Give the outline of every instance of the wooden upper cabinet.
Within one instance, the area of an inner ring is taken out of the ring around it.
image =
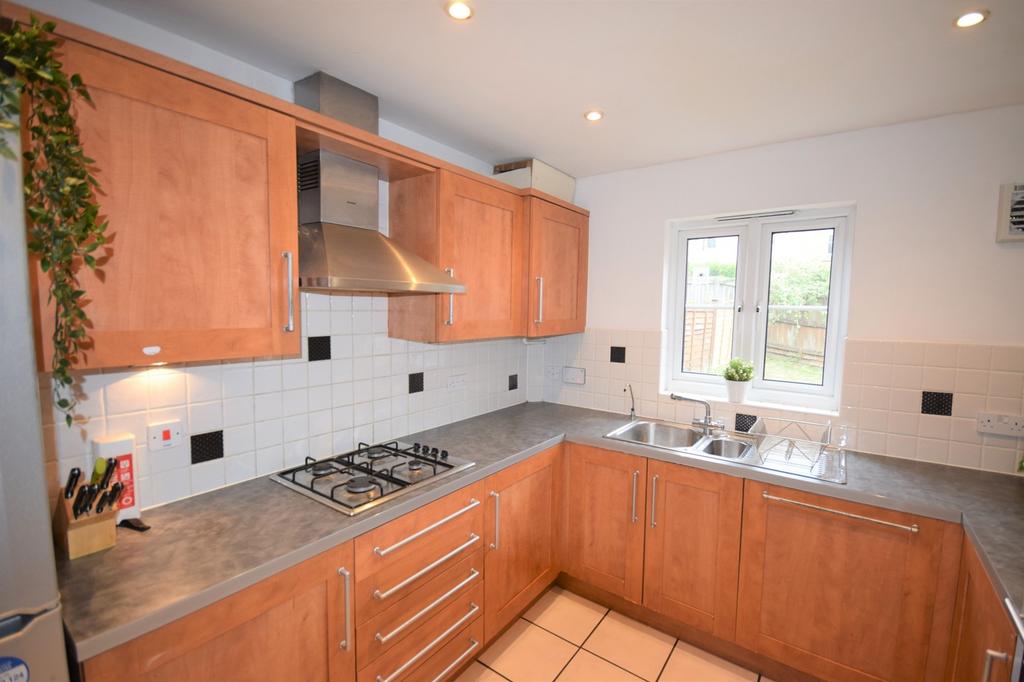
[[[648,492],[644,582],[644,606],[724,639],[732,640],[735,632],[743,479],[649,459],[647,471]]]
[[[92,348],[84,353],[76,367],[89,368],[299,354],[297,266],[293,268],[292,287],[287,286],[284,252],[296,253],[297,237],[295,124],[291,118],[177,76],[68,40],[62,48],[66,71],[80,73],[96,105],[79,102],[75,109],[86,155],[96,161],[101,214],[109,219],[110,255],[97,275],[83,268],[79,278],[87,293],[85,309],[92,321]],[[48,276],[34,268],[42,362],[48,368],[51,354],[52,308],[47,302]],[[291,289],[296,331],[285,332]]]
[[[486,482],[488,494],[485,510],[485,639],[489,641],[514,619],[555,579],[559,570],[557,546],[561,518],[560,499],[562,446],[558,445],[490,477]]]
[[[460,341],[525,335],[525,227],[523,217],[523,200],[520,195],[446,170],[440,170],[435,173],[391,182],[389,236],[442,269],[450,269],[454,277],[467,286],[464,294],[420,294],[392,296],[389,301],[389,336],[425,342]]]
[[[571,443],[568,449],[569,461],[567,487],[568,512],[567,547],[567,572],[577,578],[599,588],[637,603],[641,603],[643,578],[646,480],[647,462],[646,458]]]
[[[952,638],[949,649],[949,656],[945,679],[949,682],[1011,682],[1011,666],[1015,650],[1016,634],[1003,603],[993,585],[973,545],[965,541],[963,549]],[[991,658],[989,677],[983,677],[987,658]]]
[[[350,541],[182,618],[83,662],[88,682],[135,680],[147,682],[212,682],[226,680],[305,680],[311,682],[354,682],[356,675],[352,590],[353,546]]]
[[[952,621],[955,586],[962,534],[960,525],[767,485],[747,480],[744,493],[742,550],[736,632],[738,644],[822,679],[842,681],[921,681],[942,679]]]
[[[586,326],[589,223],[587,215],[536,197],[526,197],[529,231],[529,305],[528,336],[534,337],[583,332]]]

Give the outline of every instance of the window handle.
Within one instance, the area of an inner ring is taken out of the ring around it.
[[[762,307],[760,302],[758,302],[755,306],[755,313],[760,313],[761,311],[761,307]]]
[[[736,312],[738,313],[742,313],[744,308],[744,303],[741,301],[737,307]]]

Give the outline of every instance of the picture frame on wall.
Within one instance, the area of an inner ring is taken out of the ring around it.
[[[1002,185],[1000,189],[999,212],[996,240],[998,242],[1024,242],[1024,183],[1011,183]]]

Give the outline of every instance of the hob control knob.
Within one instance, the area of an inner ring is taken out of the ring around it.
[[[449,456],[449,454],[447,450],[441,450],[440,456],[442,460],[447,460]]]
[[[413,451],[415,452],[419,452],[421,448],[421,444],[417,442],[413,444]]]
[[[435,458],[437,457],[439,453],[439,449],[436,447],[432,447],[429,454]]]

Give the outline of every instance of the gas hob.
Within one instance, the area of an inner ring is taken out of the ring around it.
[[[371,446],[360,442],[358,449],[351,452],[319,460],[307,457],[305,464],[276,473],[273,480],[313,499],[351,516],[364,512],[421,485],[469,468],[475,463],[449,455],[447,450],[418,443],[411,444],[395,441]]]

